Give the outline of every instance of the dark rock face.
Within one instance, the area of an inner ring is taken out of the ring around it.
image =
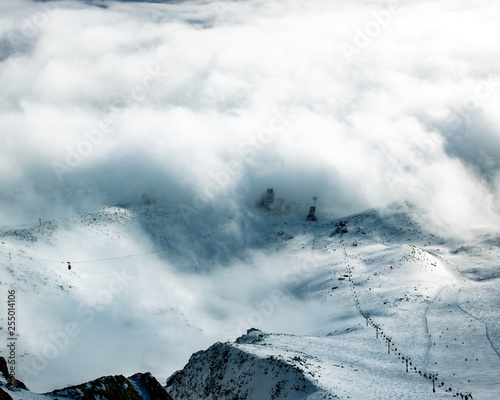
[[[51,392],[46,395],[63,396],[73,399],[90,400],[173,400],[159,383],[150,373],[142,374],[138,373],[127,379],[122,375],[102,377],[87,383]]]
[[[172,398],[155,378],[149,373],[144,374],[138,373],[128,378],[141,393],[148,395],[150,400],[173,400]]]
[[[11,396],[3,390],[0,387],[0,400],[13,400]]]
[[[0,357],[0,372],[3,374],[4,378],[8,380],[9,379],[9,375],[7,363],[4,357]]]
[[[167,380],[167,390],[177,400],[183,399],[196,400],[254,400],[286,398],[292,400],[302,400],[311,394],[319,390],[313,383],[305,377],[302,371],[284,361],[273,356],[262,358],[246,351],[243,345],[227,343],[216,343],[208,349],[193,354],[184,369],[176,372]],[[241,338],[240,343],[254,343],[259,341],[261,332],[254,330],[249,333],[248,337]]]
[[[122,375],[116,376],[108,376],[97,379],[88,383],[53,391],[48,395],[65,396],[72,399],[93,400],[103,399],[110,400],[117,400],[121,399],[126,400],[142,400],[142,398],[138,392],[130,382]]]
[[[59,396],[77,400],[173,400],[172,398],[155,378],[149,373],[138,373],[128,378],[128,379],[121,375],[102,377],[90,382],[54,391],[45,395],[48,399],[52,399],[52,396]],[[6,360],[0,356],[0,372],[8,382],[10,380],[9,372]],[[12,397],[5,391],[0,388],[0,400],[12,400]],[[21,389],[28,390],[26,386],[20,381],[16,380],[16,384],[15,389]],[[15,388],[8,385],[7,384],[7,389],[11,390]]]
[[[10,381],[10,378],[8,366],[7,362],[4,357],[0,357],[0,371],[8,382]],[[15,381],[14,388],[28,390],[26,386],[23,382],[16,379]],[[11,398],[8,394],[4,392],[4,394],[10,397],[4,397],[7,398]],[[2,398],[0,395],[0,400],[2,400]]]

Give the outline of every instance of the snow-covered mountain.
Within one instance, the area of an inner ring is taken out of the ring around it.
[[[18,377],[36,391],[48,391],[106,375],[129,374],[148,369],[161,381],[168,381],[167,389],[174,399],[229,399],[412,398],[446,398],[471,392],[475,399],[494,399],[500,388],[500,325],[498,321],[500,239],[495,232],[476,232],[474,241],[441,238],[415,207],[405,204],[343,216],[319,203],[317,209],[318,221],[306,221],[309,204],[284,203],[278,208],[249,208],[243,212],[206,211],[186,216],[181,208],[171,205],[128,206],[110,207],[59,221],[42,221],[39,226],[4,228],[0,239],[1,280],[5,299],[9,290],[16,289],[18,320]],[[340,221],[347,221],[347,234],[337,230]],[[244,335],[248,328],[259,328]]]
[[[294,292],[305,300],[316,299],[323,312],[323,326],[310,327],[316,336],[302,336],[251,331],[233,343],[216,344],[206,351],[193,355],[186,367],[171,377],[167,385],[174,397],[196,399],[328,398],[419,399],[455,397],[493,399],[498,397],[500,364],[498,341],[500,330],[497,320],[500,297],[498,290],[498,237],[487,235],[473,246],[457,246],[429,233],[409,217],[408,208],[381,212],[368,212],[347,217],[350,232],[342,235],[324,223],[311,226],[314,233],[313,249],[329,254],[330,262],[312,269],[294,284]],[[275,368],[278,363],[284,363],[288,368]]]
[[[93,381],[79,385],[58,390],[45,394],[31,393],[24,383],[18,380],[14,383],[9,373],[8,364],[4,358],[0,358],[0,398],[3,400],[26,400],[49,399],[53,400],[66,399],[109,400],[119,400],[123,399],[138,400],[173,400],[170,396],[157,380],[149,373],[137,373],[127,379],[123,375],[102,377]]]

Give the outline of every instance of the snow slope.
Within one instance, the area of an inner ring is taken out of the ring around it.
[[[298,336],[282,334],[263,334],[259,340],[248,343],[220,343],[213,346],[205,352],[195,354],[183,370],[170,378],[166,386],[173,398],[206,399],[278,399],[282,398],[303,399],[322,399],[343,398],[366,399],[428,399],[432,394],[432,383],[415,373],[404,373],[404,367],[397,358],[388,358],[383,346],[369,331],[358,326],[358,328],[323,337],[311,336]],[[439,390],[432,397],[440,399],[449,398],[453,395]],[[249,336],[243,336],[240,340],[246,341]],[[359,351],[360,346],[364,347],[364,351]]]
[[[237,392],[249,399],[257,386],[281,399],[276,385],[284,379],[282,391],[292,397],[294,385],[306,385],[300,396],[331,396],[361,398],[428,398],[433,383],[423,374],[438,373],[435,396],[448,397],[457,391],[473,393],[475,399],[494,399],[500,387],[498,306],[499,238],[495,233],[481,232],[473,242],[448,241],[435,235],[414,207],[404,204],[342,216],[318,203],[318,222],[305,221],[309,205],[293,203],[283,212],[250,208],[244,213],[209,210],[190,216],[174,205],[130,206],[110,207],[60,221],[42,222],[42,226],[3,228],[0,241],[1,277],[3,291],[16,288],[19,314],[19,378],[35,391],[46,391],[111,374],[131,374],[139,370],[149,370],[162,381],[185,364],[192,353],[221,341],[216,350],[228,353],[232,362],[219,372],[226,382],[241,382]],[[176,394],[209,398],[210,374],[195,377],[195,372],[219,356],[199,352],[195,370],[188,364],[183,385],[170,385]],[[270,334],[256,343],[230,343],[251,327],[284,334]],[[339,221],[348,220],[349,233],[337,234],[336,227]],[[279,376],[267,382],[261,372],[266,368]],[[69,324],[79,332],[74,338],[64,334]],[[410,358],[413,373],[406,373],[404,356]],[[242,381],[238,361],[250,371]]]
[[[406,207],[380,213],[373,211],[347,217],[350,232],[342,235],[336,232],[324,221],[310,227],[314,233],[313,248],[329,254],[329,261],[302,278],[292,289],[302,299],[316,299],[327,323],[310,329],[318,336],[251,333],[234,343],[218,344],[226,347],[226,352],[242,351],[246,353],[243,358],[256,357],[260,360],[252,366],[278,359],[297,369],[294,378],[272,377],[272,384],[306,377],[316,390],[313,394],[297,391],[297,398],[330,398],[325,396],[366,399],[395,398],[421,399],[473,395],[475,399],[496,399],[500,389],[497,321],[499,301],[496,279],[499,267],[496,263],[499,253],[490,236],[470,247],[480,253],[488,245],[487,257],[480,257],[481,267],[465,267],[470,261],[468,252],[463,245],[457,250],[455,245],[425,231],[425,227],[413,221]],[[195,355],[182,371],[172,376],[168,382],[172,394],[197,399],[235,399],[240,397],[217,391],[213,398],[202,391],[213,386],[199,371],[214,373],[206,365],[214,359],[213,348]],[[241,398],[251,399],[272,398],[270,390],[264,395],[256,393],[261,384],[259,374],[254,374],[237,389],[245,393]],[[227,371],[230,367],[224,366],[223,381],[234,379]],[[260,336],[258,340],[248,340],[256,335]],[[436,392],[431,391],[433,378]]]

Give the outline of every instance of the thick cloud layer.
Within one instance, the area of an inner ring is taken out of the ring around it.
[[[497,43],[499,5],[492,1],[421,1],[384,3],[329,1],[242,1],[140,2],[82,1],[36,2],[14,0],[2,2],[0,13],[0,139],[0,208],[2,225],[33,222],[103,205],[139,201],[142,192],[159,201],[175,202],[199,209],[229,203],[234,210],[252,203],[265,187],[275,187],[287,199],[307,199],[316,194],[323,203],[348,211],[407,199],[420,206],[444,233],[459,233],[475,227],[498,227],[500,150],[498,106],[500,101],[499,50]]]

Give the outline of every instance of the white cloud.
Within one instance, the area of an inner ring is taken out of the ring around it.
[[[341,43],[354,44],[354,37],[390,6],[384,4],[311,1],[181,2],[146,3],[112,2],[24,2],[22,9],[17,2],[3,2],[0,29],[2,41],[0,120],[3,126],[0,181],[3,189],[0,199],[3,220],[9,223],[51,217],[76,209],[138,198],[144,191],[173,200],[193,198],[233,161],[241,168],[224,188],[238,204],[243,192],[254,199],[265,186],[278,186],[288,197],[307,198],[314,192],[333,204],[367,207],[397,200],[412,200],[433,215],[439,214],[440,226],[454,225],[467,209],[468,220],[498,226],[498,122],[495,113],[500,87],[494,85],[482,91],[477,107],[469,111],[465,105],[483,81],[499,81],[496,62],[499,49],[495,42],[497,5],[493,2],[402,2],[385,26],[348,63],[341,52]],[[266,132],[276,111],[295,115],[282,131]],[[12,35],[22,36],[30,23],[37,28],[33,37],[12,43]],[[104,125],[109,129],[91,143],[84,133]],[[451,202],[458,206],[441,210],[440,206]],[[464,121],[458,124],[452,120],[456,114]],[[54,172],[54,163],[67,169]]]

